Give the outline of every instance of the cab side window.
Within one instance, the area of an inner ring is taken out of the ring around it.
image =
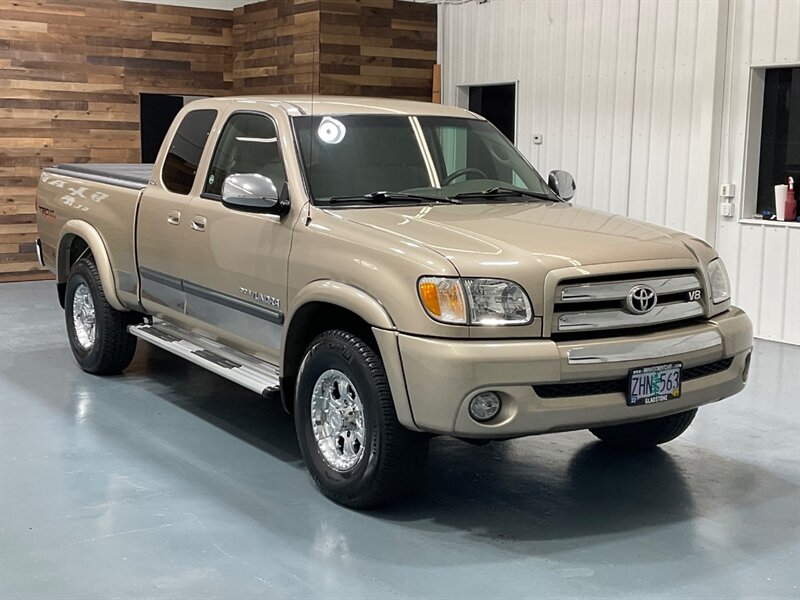
[[[194,110],[186,114],[179,126],[173,139],[163,165],[161,175],[165,187],[172,192],[185,195],[191,191],[200,161],[212,127],[217,115],[217,110]]]
[[[271,179],[280,194],[286,182],[286,176],[280,151],[276,128],[272,119],[264,115],[249,113],[237,113],[232,115],[225,125],[214,153],[205,184],[204,194],[215,197],[220,197],[224,179],[231,174],[261,174]]]

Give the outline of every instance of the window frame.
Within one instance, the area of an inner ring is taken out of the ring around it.
[[[202,187],[199,196],[204,199],[221,202],[223,196],[206,192],[207,181],[213,165],[214,159],[226,128],[232,119],[238,115],[246,114],[263,117],[269,119],[272,123],[274,127],[276,136],[276,143],[286,179],[286,185],[288,186],[289,178],[281,141],[281,136],[277,120],[271,114],[261,111],[244,109],[242,110],[236,110],[228,114],[225,120],[219,128],[219,132],[213,150],[209,156]],[[283,190],[278,190],[279,194],[283,193]]]
[[[169,140],[169,144],[163,157],[158,174],[158,180],[162,188],[168,193],[183,197],[190,197],[197,183],[197,177],[200,171],[205,154],[208,150],[208,142],[210,137],[214,131],[221,112],[218,108],[208,107],[196,107],[186,112],[181,118],[175,129],[174,133]],[[198,161],[194,177],[190,187],[186,193],[175,191],[169,188],[165,182],[164,171],[170,151],[181,127],[185,122],[188,116],[197,112],[210,112],[214,114],[208,133],[206,135],[206,141],[201,151]]]
[[[772,220],[765,220],[756,218],[761,142],[766,74],[766,70],[800,68],[800,63],[794,62],[751,65],[750,70],[744,150],[743,154],[742,185],[738,210],[738,222],[746,224],[759,224],[783,227],[800,227],[800,223]]]

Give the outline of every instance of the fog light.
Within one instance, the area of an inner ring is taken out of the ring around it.
[[[498,394],[494,392],[484,392],[475,396],[469,403],[469,412],[471,417],[476,421],[483,422],[490,420],[496,416],[500,411],[502,405],[501,400]]]

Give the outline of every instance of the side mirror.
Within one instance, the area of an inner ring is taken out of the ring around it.
[[[222,187],[222,204],[228,208],[244,212],[259,213],[286,214],[289,204],[285,193],[280,196],[271,178],[255,173],[248,174],[233,174],[226,177]]]
[[[549,173],[548,180],[548,185],[562,200],[569,201],[574,197],[576,187],[575,182],[572,176],[569,172],[561,170],[554,170]]]

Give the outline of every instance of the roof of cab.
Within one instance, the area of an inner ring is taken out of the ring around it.
[[[238,104],[251,106],[263,103],[284,108],[291,116],[310,115],[376,114],[442,116],[452,116],[466,118],[481,118],[470,112],[460,108],[427,102],[393,99],[319,95],[287,95],[285,96],[249,96],[221,98],[216,99],[236,102]]]

